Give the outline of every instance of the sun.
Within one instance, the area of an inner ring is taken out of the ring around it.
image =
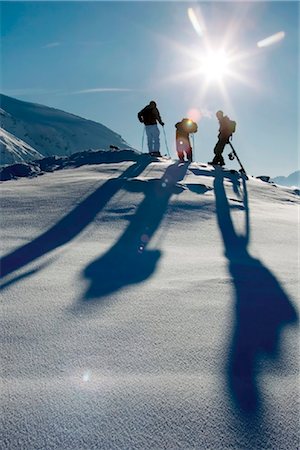
[[[231,61],[229,55],[222,49],[217,50],[210,50],[205,53],[200,59],[199,71],[205,78],[206,82],[210,83],[211,82],[222,82],[225,77],[230,74],[230,63]]]
[[[189,83],[196,86],[197,97],[202,100],[211,95],[217,93],[221,95],[226,102],[230,102],[230,91],[234,83],[241,83],[250,88],[257,89],[260,87],[257,78],[250,75],[256,67],[254,59],[257,54],[256,49],[248,49],[239,47],[238,33],[240,25],[239,21],[234,22],[232,26],[226,28],[221,35],[215,33],[214,27],[212,27],[213,35],[210,34],[210,29],[205,23],[204,17],[199,8],[197,11],[192,8],[188,8],[187,12],[190,21],[199,39],[182,42],[163,37],[177,55],[174,59],[174,65],[167,76],[160,79],[158,83],[166,85],[190,82]],[[272,41],[282,39],[284,34],[280,33],[273,37]],[[263,40],[258,46],[269,45],[269,40]]]

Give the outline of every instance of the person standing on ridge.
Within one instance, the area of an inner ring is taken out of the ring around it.
[[[236,122],[229,119],[229,117],[224,115],[223,111],[218,110],[216,116],[219,122],[219,128],[218,141],[215,146],[214,151],[215,155],[213,159],[209,164],[216,165],[224,166],[225,164],[222,154],[226,144],[229,143],[229,139],[235,131],[236,127]]]
[[[150,101],[150,103],[138,113],[138,118],[141,123],[144,123],[147,136],[148,148],[150,156],[161,156],[160,151],[160,141],[159,136],[160,132],[157,125],[157,121],[162,126],[164,126],[164,122],[162,120],[158,109],[155,101]]]
[[[176,129],[176,149],[178,156],[179,160],[183,162],[184,160],[184,156],[186,155],[188,162],[192,162],[193,159],[191,143],[190,144],[189,134],[197,132],[197,124],[190,119],[184,117],[181,122],[176,123],[175,127]]]

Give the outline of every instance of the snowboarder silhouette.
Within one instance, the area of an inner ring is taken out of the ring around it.
[[[220,110],[216,112],[216,116],[219,122],[219,128],[218,141],[215,146],[214,151],[215,155],[213,159],[209,164],[216,165],[224,166],[225,164],[222,154],[224,150],[226,144],[229,143],[229,140],[235,130],[236,126],[236,122],[230,120],[228,116],[224,116],[224,112]]]
[[[184,157],[186,156],[188,161],[190,162],[193,160],[192,149],[189,137],[190,133],[196,133],[198,128],[197,124],[190,119],[184,117],[181,122],[176,123],[175,127],[176,129],[176,150],[180,161],[184,161]]]
[[[157,121],[162,126],[164,126],[164,122],[162,120],[158,109],[155,101],[150,101],[150,103],[138,113],[138,118],[141,123],[144,123],[147,136],[148,148],[149,154],[152,156],[161,156],[160,151],[160,140],[159,138],[160,132],[157,125]]]

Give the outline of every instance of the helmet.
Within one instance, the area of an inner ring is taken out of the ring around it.
[[[154,101],[150,101],[149,105],[152,107],[156,107],[156,102]]]

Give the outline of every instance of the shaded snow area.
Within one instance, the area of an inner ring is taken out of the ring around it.
[[[170,161],[158,162],[141,155],[137,160],[85,166],[48,173],[41,177],[12,180],[2,183],[1,207],[2,211],[2,324],[1,329],[2,391],[2,449],[104,449],[215,449],[299,449],[299,342],[298,325],[299,287],[297,253],[299,197],[290,188],[280,188],[253,178],[246,181],[238,175],[194,163],[188,165]]]
[[[76,152],[92,149],[98,149],[107,150],[112,145],[130,148],[120,135],[101,124],[57,109],[29,102],[26,102],[0,94],[0,113],[1,127],[13,137],[16,147],[19,140],[23,141],[18,150],[18,158],[15,158],[17,150],[11,151],[11,145],[7,145],[6,141],[2,142],[1,147],[1,165],[10,164],[21,161],[19,158],[25,143],[25,146],[46,157],[55,155],[62,156],[70,155]],[[24,157],[23,162],[29,159]],[[41,156],[34,156],[34,159]]]

